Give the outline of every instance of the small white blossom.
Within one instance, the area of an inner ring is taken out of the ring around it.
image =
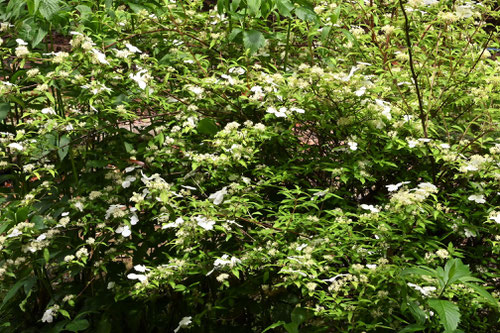
[[[131,235],[131,231],[129,226],[127,225],[123,226],[121,226],[116,229],[115,232],[122,235],[124,237],[129,237]]]
[[[348,145],[350,150],[355,151],[358,149],[358,143],[351,141],[350,141],[346,144]]]
[[[189,327],[189,326],[192,322],[192,317],[188,316],[190,317],[183,317],[179,323],[177,327],[174,331],[174,333],[177,333],[181,328],[185,328]]]
[[[142,51],[136,47],[130,44],[131,43],[126,43],[125,45],[130,52],[135,53],[142,53]]]
[[[56,113],[54,109],[50,107],[46,108],[43,108],[41,111],[42,114],[45,114],[56,115]]]
[[[482,204],[482,203],[486,203],[486,199],[485,201],[484,195],[480,194],[473,194],[475,195],[470,195],[468,198],[469,201],[474,201],[474,202]]]
[[[213,201],[214,204],[217,205],[221,204],[223,202],[224,198],[224,197],[227,193],[227,187],[224,187],[224,188],[212,194],[208,197],[208,200]]]
[[[197,225],[201,227],[206,230],[213,230],[213,226],[215,225],[215,221],[207,219],[206,217],[200,216],[195,216],[194,218],[197,223]]]
[[[373,213],[377,213],[381,211],[380,210],[374,206],[372,205],[363,204],[359,206],[362,207],[360,208],[367,210],[368,210]]]
[[[138,281],[143,282],[147,280],[147,279],[146,275],[140,274],[131,273],[127,275],[127,278],[131,280],[140,280]]]
[[[22,145],[18,143],[10,143],[8,146],[9,148],[20,151],[24,150],[24,149],[23,145]]]
[[[147,266],[143,265],[135,265],[134,268],[137,272],[139,272],[143,273],[147,271],[149,271],[151,270],[145,267]]]

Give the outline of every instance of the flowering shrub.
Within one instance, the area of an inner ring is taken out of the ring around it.
[[[163,1],[71,2],[64,7],[55,1],[2,2],[0,94],[0,281],[2,332],[58,332],[215,331],[358,332],[492,332],[499,329],[500,179],[500,142],[498,127],[500,111],[500,67],[497,59],[499,14],[496,1],[471,2],[426,0],[394,1],[231,1]],[[39,22],[41,33],[34,33],[32,22]]]

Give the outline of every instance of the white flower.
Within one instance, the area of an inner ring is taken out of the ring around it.
[[[145,267],[147,266],[143,265],[135,265],[134,268],[137,272],[139,272],[143,273],[147,271],[149,271],[151,270]]]
[[[358,144],[356,142],[350,141],[346,144],[348,144],[350,150],[351,149],[353,151],[357,150],[358,148]]]
[[[178,217],[174,222],[169,223],[162,226],[162,229],[173,228],[174,228],[178,227],[184,223],[184,219],[183,221],[182,217]]]
[[[7,234],[7,238],[17,237],[18,236],[22,234],[23,233],[16,228],[14,228],[8,236]]]
[[[138,222],[139,222],[138,216],[134,213],[132,213],[132,215],[130,219],[130,224],[132,225],[136,225],[137,223]]]
[[[482,204],[482,203],[486,203],[486,199],[485,201],[484,195],[480,194],[473,194],[475,195],[470,195],[468,198],[469,201],[474,201],[474,202]]]
[[[177,328],[174,331],[174,333],[177,333],[180,329],[181,328],[185,328],[189,327],[189,326],[192,322],[192,317],[188,316],[190,317],[183,317],[179,323]]]
[[[127,208],[126,207],[125,205],[117,204],[113,204],[108,208],[105,215],[105,219],[109,219],[111,216],[116,217],[122,217],[124,216],[123,212],[123,208]]]
[[[426,6],[431,6],[439,3],[440,0],[423,0],[423,4]]]
[[[397,191],[401,186],[411,183],[409,181],[405,181],[403,182],[402,182],[395,184],[386,185],[387,188],[389,192]]]
[[[106,59],[106,58],[105,54],[94,48],[94,49],[91,50],[93,55],[93,59],[97,62],[103,64],[109,65],[109,63]]]
[[[444,149],[450,149],[450,145],[446,143],[442,143],[444,144],[440,144],[440,147]]]
[[[381,112],[386,118],[390,120],[392,119],[390,103],[387,102],[379,99],[375,99],[376,104],[381,108],[382,108],[382,112]]]
[[[418,143],[418,141],[417,140],[407,139],[408,144],[409,148],[414,148]]]
[[[18,143],[11,143],[7,146],[12,149],[14,149],[20,151],[24,150],[24,149],[23,145],[22,145]]]
[[[366,87],[364,86],[362,86],[362,87],[355,91],[354,94],[359,97],[363,96],[364,95],[366,91]]]
[[[274,114],[277,117],[283,117],[281,118],[287,117],[286,113],[286,108],[282,107],[278,112],[275,107],[270,107],[265,111],[268,113]]]
[[[212,194],[208,197],[208,200],[213,201],[214,204],[217,205],[221,204],[223,202],[224,198],[224,197],[227,193],[227,187],[225,187],[220,190]]]
[[[136,47],[130,44],[131,43],[126,43],[125,45],[130,52],[135,53],[142,53],[142,51]]]
[[[122,235],[124,237],[129,237],[131,235],[131,231],[129,226],[127,225],[123,226],[121,226],[116,229],[115,232]]]
[[[50,107],[46,108],[43,108],[41,111],[42,114],[45,114],[56,115],[56,113],[54,109]]]
[[[143,282],[147,280],[147,279],[146,275],[140,274],[131,273],[127,275],[127,278],[133,280],[140,280],[138,281]]]
[[[407,285],[413,288],[421,293],[424,297],[428,297],[432,292],[436,290],[436,287],[429,286],[421,287],[415,284],[411,283],[407,283]]]
[[[376,270],[377,266],[376,264],[366,264],[366,267],[371,270]]]
[[[360,208],[371,211],[372,213],[376,213],[380,212],[380,210],[374,206],[372,205],[363,204],[359,206],[362,207]]]
[[[194,218],[197,223],[197,225],[201,227],[206,230],[213,230],[213,226],[215,225],[215,221],[207,219],[206,217],[200,216],[195,216]]]
[[[240,67],[232,67],[234,68],[230,68],[228,72],[231,73],[235,73],[239,75],[243,75],[245,73],[245,69],[244,69]]]
[[[203,94],[204,90],[202,87],[196,86],[192,86],[188,88],[190,89],[189,90],[195,94],[195,95],[199,96]]]
[[[289,111],[296,112],[301,114],[305,113],[305,110],[300,108],[293,107],[289,109],[291,110]]]
[[[135,170],[136,166],[131,166],[124,169],[125,173],[127,173],[131,172]]]
[[[53,308],[48,308],[44,313],[41,320],[43,322],[52,323],[55,315],[54,310]]]
[[[223,267],[230,266],[228,267],[232,268],[236,265],[241,263],[241,260],[235,257],[234,256],[229,259],[229,255],[225,254],[220,258],[216,259],[214,262],[214,268],[209,272],[205,275],[208,276],[215,271],[213,270],[219,269]]]
[[[23,40],[18,38],[19,39],[16,39],[17,44],[22,46],[26,46],[29,44]]]
[[[130,187],[131,183],[135,181],[136,179],[136,177],[132,176],[127,176],[124,181],[123,181],[121,185],[122,185],[123,188],[126,188]]]
[[[491,216],[488,218],[491,220],[495,221],[495,222],[500,224],[500,212],[492,212]]]
[[[147,70],[140,70],[138,73],[134,74],[130,74],[129,77],[139,85],[139,88],[144,90],[145,89],[147,85],[147,81],[148,77]]]

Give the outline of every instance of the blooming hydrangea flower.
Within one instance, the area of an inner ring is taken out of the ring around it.
[[[430,296],[432,292],[436,291],[436,287],[430,286],[421,287],[415,284],[411,283],[407,283],[408,286],[418,291],[425,297],[426,297]]]
[[[236,265],[241,263],[241,260],[235,257],[234,256],[229,259],[229,255],[225,254],[220,258],[216,259],[214,262],[214,267],[211,271],[206,274],[206,276],[208,276],[212,273],[217,269],[217,270],[222,268],[228,266],[232,268]]]
[[[473,201],[481,204],[486,202],[484,195],[480,194],[473,194],[475,195],[470,195],[468,198],[469,201]]]
[[[196,224],[206,230],[213,230],[213,226],[215,225],[215,221],[207,219],[206,217],[202,216],[196,216],[195,215],[194,220],[198,223]]]
[[[149,79],[149,74],[148,76],[147,70],[143,69],[141,70],[135,74],[130,74],[129,77],[138,84],[139,88],[143,90],[146,88],[148,79]]]
[[[490,215],[489,219],[492,220],[497,223],[500,224],[500,212],[492,212]]]
[[[10,143],[8,146],[9,148],[20,151],[24,150],[24,149],[23,145],[22,145],[18,143]]]
[[[131,280],[140,280],[138,281],[143,282],[147,280],[147,279],[146,275],[140,274],[131,273],[127,275],[127,278]]]
[[[97,63],[109,65],[109,63],[106,58],[105,54],[94,48],[91,50],[93,58],[92,56],[92,58],[94,63]]]
[[[128,50],[132,53],[140,53],[138,54],[142,53],[142,51],[136,47],[130,44],[131,43],[126,43],[125,45]]]
[[[129,226],[127,225],[123,226],[120,226],[114,231],[119,234],[120,234],[124,237],[129,237],[131,235],[131,231]]]
[[[287,117],[286,110],[286,108],[285,107],[281,107],[278,112],[275,107],[270,107],[265,111],[268,113],[274,114],[276,117],[285,118]]]
[[[50,107],[46,108],[43,108],[41,111],[42,114],[56,115],[56,113],[54,109]]]
[[[227,187],[225,187],[220,190],[212,194],[208,197],[208,200],[213,201],[214,204],[217,205],[221,204],[223,202],[224,198],[224,197],[227,193]]]
[[[58,305],[54,305],[46,310],[43,315],[41,321],[44,322],[48,323],[52,323],[54,318],[57,314],[59,307]]]
[[[174,333],[177,333],[180,329],[181,328],[185,328],[189,327],[189,326],[192,322],[192,317],[188,316],[190,317],[183,317],[179,323],[177,328],[174,331]]]
[[[393,192],[396,191],[402,186],[410,183],[409,181],[405,181],[403,182],[402,182],[395,184],[386,185],[387,188],[389,192]]]
[[[368,210],[373,213],[377,213],[381,211],[380,210],[374,206],[372,205],[363,204],[359,206],[362,207],[360,208],[367,210]]]

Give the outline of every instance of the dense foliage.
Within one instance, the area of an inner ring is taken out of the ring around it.
[[[500,75],[497,1],[425,0],[308,1],[304,0],[217,0],[112,1],[4,0],[0,2],[0,291],[0,332],[223,332],[235,329],[239,332],[488,332],[500,331],[500,199]]]

